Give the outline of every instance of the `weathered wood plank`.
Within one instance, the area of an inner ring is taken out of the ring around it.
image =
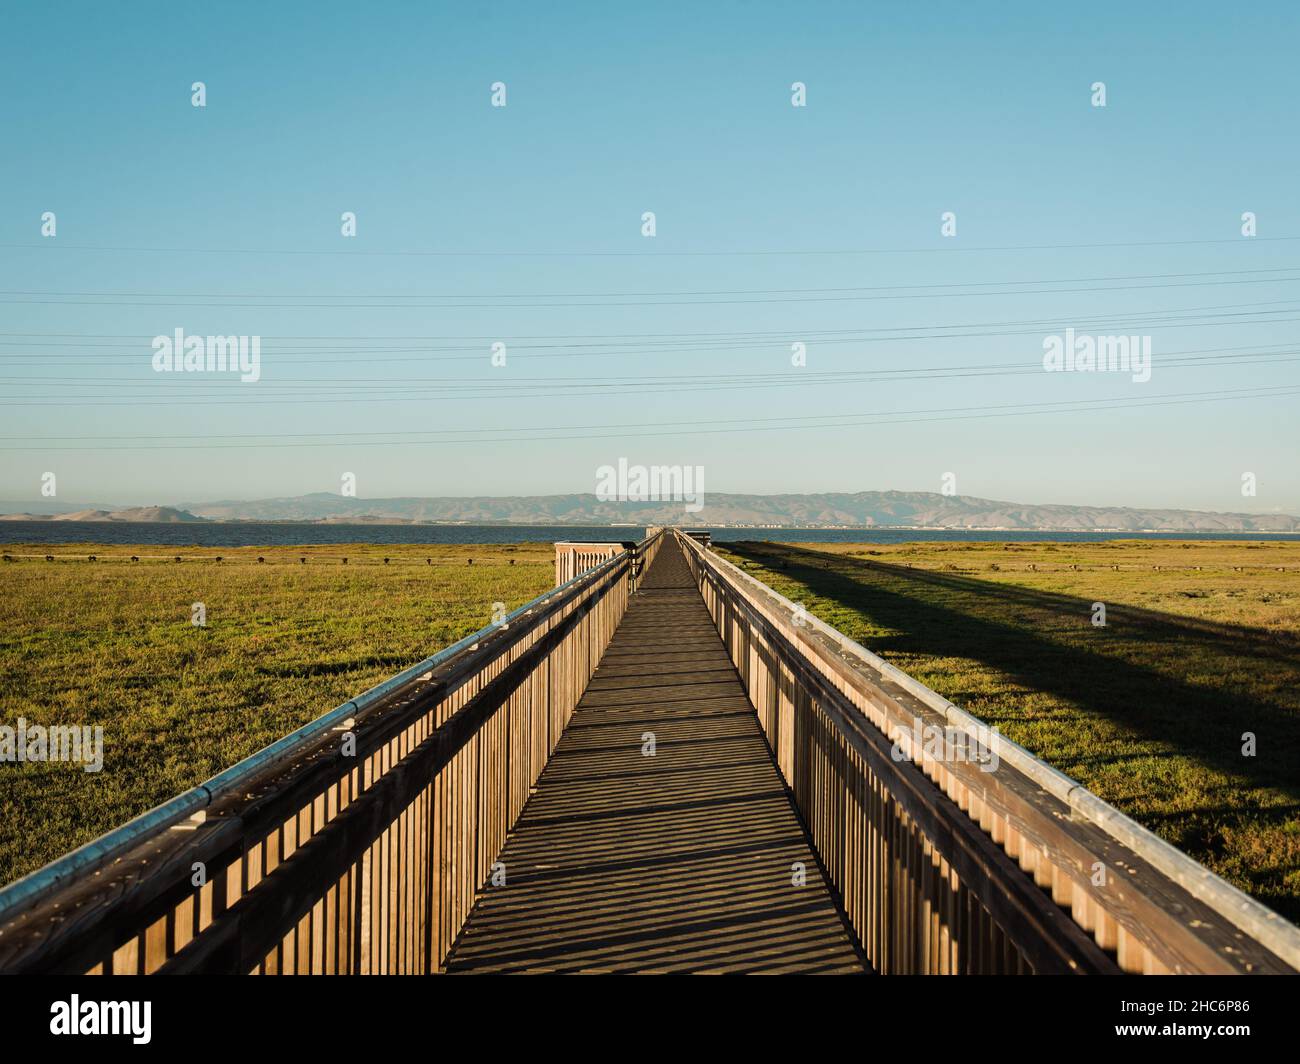
[[[644,575],[640,591],[607,649],[571,722],[500,855],[507,883],[486,887],[448,959],[448,971],[864,971],[864,966],[788,796],[752,709],[677,546],[669,541]],[[796,863],[804,868],[806,885],[795,885]],[[642,751],[653,733],[654,756]]]

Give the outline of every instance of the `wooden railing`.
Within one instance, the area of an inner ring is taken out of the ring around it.
[[[506,837],[567,723],[623,614],[631,591],[634,553],[620,548],[613,556],[490,626],[356,698],[218,776],[0,891],[0,972],[418,973],[437,970],[485,882]],[[654,556],[661,534],[637,546],[637,557]]]
[[[576,542],[555,542],[555,585],[561,586],[578,575],[618,555],[628,548],[626,544],[618,543]]]
[[[880,973],[974,973],[1033,972],[1230,973],[1291,972],[1300,967],[1300,930],[1133,822],[1076,783],[687,536],[677,534],[821,860],[869,961]]]
[[[653,558],[663,538],[659,527],[646,528],[646,539],[640,543],[626,542],[620,543],[577,541],[559,541],[555,543],[555,559],[556,587],[560,586],[583,572],[608,560],[625,550],[629,552],[631,559],[631,586],[634,592],[639,583],[641,573]]]

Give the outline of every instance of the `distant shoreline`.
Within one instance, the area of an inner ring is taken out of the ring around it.
[[[300,546],[315,547],[354,544],[502,544],[563,541],[628,542],[643,538],[644,526],[495,523],[350,523],[310,521],[221,521],[187,522],[93,521],[0,521],[0,544],[7,546],[80,543],[182,547]],[[838,527],[812,526],[700,526],[711,530],[715,542],[743,541],[861,543],[951,542],[1072,543],[1132,540],[1171,541],[1287,542],[1300,540],[1300,532],[1172,530],[943,528],[898,526]]]
[[[642,531],[649,526],[629,523],[474,521],[452,521],[381,518],[367,520],[309,519],[195,518],[191,520],[152,521],[110,517],[79,519],[61,515],[0,514],[0,523],[68,525],[93,524],[98,525],[184,527],[191,526],[350,527],[365,528],[376,527],[568,529],[593,529]],[[1136,535],[1175,534],[1300,537],[1300,532],[1281,530],[1214,530],[1190,528],[1124,528],[1112,526],[1080,527],[976,525],[947,525],[735,524],[680,521],[679,526],[715,530],[769,532],[938,532],[958,534],[967,533],[1023,533]]]

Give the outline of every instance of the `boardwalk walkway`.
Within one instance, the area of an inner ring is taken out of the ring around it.
[[[447,960],[448,971],[536,971],[848,972],[865,970],[767,748],[749,703],[676,542],[670,541],[659,552],[502,853],[507,885],[486,887]],[[806,885],[792,884],[795,862],[806,868]],[[655,756],[642,753],[646,732],[655,734]]]

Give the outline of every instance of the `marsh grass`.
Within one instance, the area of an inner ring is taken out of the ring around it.
[[[16,878],[212,775],[414,662],[490,623],[496,601],[513,610],[553,585],[553,549],[550,544],[280,547],[171,549],[77,544],[10,546],[0,567],[0,664],[4,682],[0,721],[13,727],[19,717],[41,724],[104,726],[104,768],[96,774],[67,763],[0,763],[0,884]],[[207,627],[192,625],[192,604],[205,604]]]
[[[728,543],[719,548],[746,570],[1055,766],[1219,874],[1292,920],[1300,921],[1300,543],[1114,542],[1092,544],[820,544]],[[1256,735],[1257,756],[1243,757],[1243,733]],[[1091,624],[1096,602],[1106,604],[1106,627]]]

